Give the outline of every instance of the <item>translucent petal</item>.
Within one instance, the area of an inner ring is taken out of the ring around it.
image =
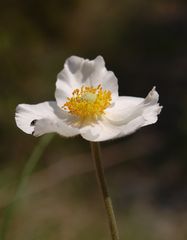
[[[112,71],[107,71],[104,60],[101,56],[99,56],[93,60],[84,59],[76,56],[72,56],[67,59],[64,65],[64,69],[59,73],[57,77],[56,88],[55,96],[57,103],[60,107],[63,106],[67,99],[67,97],[71,97],[72,92],[77,88],[81,88],[83,86],[91,86],[95,87],[101,84],[103,89],[110,90],[112,94],[113,102],[118,96],[118,86],[117,79]]]
[[[102,121],[99,121],[95,124],[84,127],[81,130],[80,128],[80,133],[83,138],[89,141],[97,142],[109,140],[117,137],[120,133],[120,128],[112,125],[108,120],[102,119]]]
[[[46,133],[55,132],[63,136],[69,137],[72,136],[79,134],[79,130],[76,128],[72,127],[68,124],[69,118],[69,116],[57,106],[56,102],[44,102],[37,104],[33,105],[23,104],[18,105],[16,109],[16,113],[15,117],[16,123],[19,128],[25,132],[29,134],[33,134],[34,136],[38,136],[42,135]]]
[[[121,132],[119,136],[124,136],[133,132],[139,128],[148,125],[155,123],[157,120],[157,116],[160,112],[162,107],[157,103],[158,101],[159,96],[154,87],[149,93],[145,99],[141,98],[127,97],[120,97],[114,106],[108,110],[105,116],[114,126],[114,127],[117,126],[121,128]]]

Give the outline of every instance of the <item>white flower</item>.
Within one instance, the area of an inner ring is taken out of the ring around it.
[[[157,115],[161,112],[161,107],[158,103],[159,96],[154,87],[149,93],[146,98],[142,98],[122,96],[118,96],[118,83],[114,73],[106,69],[104,59],[100,56],[93,60],[84,59],[76,56],[72,56],[65,61],[64,68],[58,75],[55,95],[56,101],[43,102],[35,105],[21,104],[17,106],[15,118],[17,126],[25,132],[37,136],[42,135],[46,133],[55,132],[63,136],[68,137],[74,136],[79,134],[86,140],[98,142],[120,137],[127,135],[144,126],[157,122]]]

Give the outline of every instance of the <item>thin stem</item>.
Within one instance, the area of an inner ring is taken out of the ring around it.
[[[91,146],[92,156],[95,166],[96,174],[99,186],[100,186],[101,191],[104,202],[105,208],[107,215],[108,220],[111,234],[112,238],[112,240],[119,240],[119,237],[117,225],[115,217],[111,199],[109,195],[109,194],[106,181],[105,179],[104,172],[101,160],[101,155],[100,144],[97,142],[90,142]]]
[[[0,231],[0,240],[4,240],[10,223],[13,216],[14,211],[17,206],[18,202],[18,200],[20,200],[28,182],[29,178],[36,166],[39,160],[44,152],[46,148],[49,144],[53,138],[55,136],[52,134],[44,136],[43,136],[39,142],[34,149],[26,163],[22,172],[22,174],[15,194],[12,200],[8,206],[6,208],[4,212],[3,222]]]

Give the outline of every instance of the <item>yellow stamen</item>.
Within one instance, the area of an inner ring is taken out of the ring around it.
[[[112,99],[111,96],[111,92],[108,90],[103,90],[100,84],[96,87],[94,87],[82,86],[81,89],[76,89],[72,92],[72,96],[71,98],[67,98],[67,102],[64,104],[62,108],[66,110],[69,110],[70,113],[79,117],[82,119],[93,118],[100,116],[104,114],[104,110],[109,106]]]

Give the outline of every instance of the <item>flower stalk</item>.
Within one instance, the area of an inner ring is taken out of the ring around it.
[[[90,142],[91,148],[92,156],[94,163],[96,172],[96,176],[99,184],[102,195],[107,216],[111,234],[112,240],[119,240],[118,228],[117,225],[115,216],[111,199],[109,193],[105,177],[104,172],[104,171],[101,160],[101,151],[99,142]]]

